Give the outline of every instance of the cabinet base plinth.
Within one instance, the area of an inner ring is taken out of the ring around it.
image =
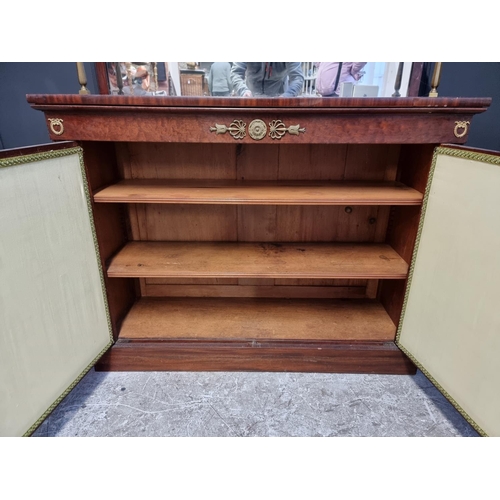
[[[290,372],[355,373],[388,374],[416,374],[416,367],[396,346],[393,342],[352,342],[252,341],[184,341],[180,340],[136,341],[123,341],[119,340],[101,359],[96,366],[96,371],[245,371]]]

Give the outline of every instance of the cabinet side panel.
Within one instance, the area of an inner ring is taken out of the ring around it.
[[[434,149],[434,145],[402,145],[401,152],[398,168],[398,180],[402,182],[406,185],[422,193],[425,191],[429,175]],[[409,263],[411,259],[420,218],[420,207],[416,206],[410,207],[396,206],[392,208],[391,220],[387,236],[387,242]]]
[[[92,202],[92,206],[96,233],[102,266],[105,270],[109,259],[125,245],[128,240],[127,230],[130,224],[125,207],[120,204],[113,205],[96,203]],[[90,194],[94,193],[103,187],[116,182],[121,178],[116,160],[115,148],[112,143],[92,142],[83,143],[85,164]],[[136,298],[134,279],[109,279],[105,273],[104,278],[114,336],[115,340],[118,336],[120,325]]]
[[[391,211],[386,240],[407,263],[411,262],[413,252],[421,214],[421,206],[394,206]],[[397,179],[406,185],[423,193],[427,184],[435,146],[431,144],[415,145],[401,145],[401,151],[398,166]],[[402,310],[404,294],[406,287],[406,280],[385,280],[380,283],[379,298],[397,327]]]

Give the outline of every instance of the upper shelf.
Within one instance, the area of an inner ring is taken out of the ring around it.
[[[421,205],[423,194],[400,183],[388,182],[381,183],[357,182],[333,182],[279,181],[275,182],[257,181],[225,181],[125,180],[103,189],[94,195],[94,201],[102,203],[154,203],[211,204],[278,205]]]

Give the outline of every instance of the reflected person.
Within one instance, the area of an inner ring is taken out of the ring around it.
[[[231,64],[228,62],[214,62],[211,66],[208,76],[208,83],[211,96],[230,96],[233,88],[231,78]]]
[[[367,63],[365,62],[322,62],[316,63],[318,66],[318,71],[316,75],[316,91],[323,97],[338,97],[342,83],[350,82],[353,83],[357,82],[364,74],[360,72]]]
[[[234,89],[237,96],[246,97],[296,97],[302,92],[304,77],[300,62],[234,62],[231,71],[231,77]]]

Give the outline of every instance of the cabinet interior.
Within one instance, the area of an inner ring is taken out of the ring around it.
[[[109,307],[115,338],[127,341],[169,339],[246,340],[393,341],[401,312],[405,284],[418,225],[422,200],[435,145],[363,144],[305,145],[279,144],[83,143],[88,179],[93,200],[94,220],[105,276]]]

